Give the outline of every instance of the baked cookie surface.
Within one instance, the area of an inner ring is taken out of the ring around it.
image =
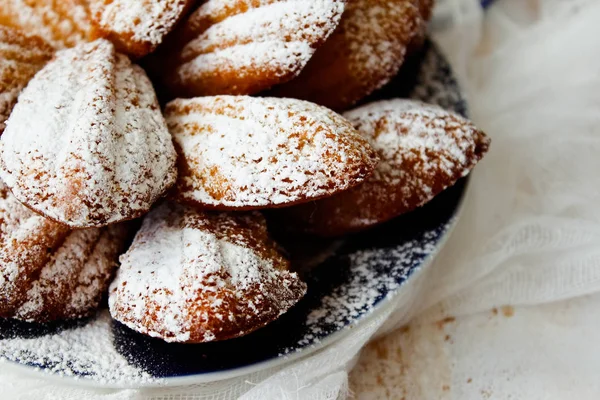
[[[345,5],[345,0],[207,0],[183,24],[174,41],[174,51],[166,58],[173,58],[175,62],[169,62],[164,80],[171,94],[180,97],[188,97],[225,94],[253,94],[296,77],[317,49],[334,30],[339,22]]]
[[[90,0],[90,12],[95,35],[111,40],[118,50],[137,58],[141,57],[153,51],[162,42],[164,38],[176,25],[195,0]]]
[[[0,25],[6,26],[21,30],[28,34],[39,36],[57,49],[74,46],[92,40],[93,36],[87,0],[2,0],[0,7]]]
[[[242,96],[215,96],[175,100],[166,106],[165,115],[179,155],[179,176],[175,191],[177,200],[206,208],[223,209],[247,209],[277,207],[328,196],[362,182],[375,168],[377,157],[369,145],[344,118],[326,108],[295,99],[261,98]]]
[[[40,38],[36,36],[29,36],[16,29],[0,26],[0,136],[5,128],[5,122],[17,101],[17,98],[22,89],[36,73],[40,69],[52,58],[54,51],[50,45]]]
[[[278,210],[291,227],[325,236],[334,236],[365,229],[388,220],[423,205],[463,176],[467,175],[488,150],[490,139],[465,118],[436,106],[408,99],[397,99],[371,103],[343,114],[363,136],[369,139],[379,156],[380,161],[374,173],[361,184],[332,197],[286,209]]]
[[[0,182],[0,316],[16,318],[27,321],[42,322],[79,318],[91,315],[97,308],[117,265],[118,257],[123,249],[128,232],[127,226],[120,224],[105,228],[74,231],[34,213],[21,204],[10,192],[7,186]]]
[[[132,64],[127,57],[116,53],[109,41],[99,40],[59,52],[30,82],[22,92],[7,123],[7,128],[0,140],[0,175],[18,199],[35,211],[61,223],[77,228],[96,227],[135,218],[147,212],[152,204],[176,181],[176,156],[169,133],[150,82],[141,68]]]
[[[341,112],[387,83],[396,75],[403,63],[407,48],[422,25],[422,19],[414,0],[349,0],[338,27],[323,45],[319,48],[298,77],[285,84],[274,88],[273,93],[278,96],[298,98],[310,101]]]
[[[134,330],[172,342],[198,343],[239,337],[261,327],[283,314],[305,294],[306,286],[295,273],[289,272],[289,262],[280,254],[268,235],[265,220],[260,213],[221,213],[201,212],[187,206],[165,202],[148,214],[130,249],[121,258],[121,266],[110,289],[109,304],[112,317]]]

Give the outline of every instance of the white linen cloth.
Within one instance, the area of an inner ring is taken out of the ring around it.
[[[600,328],[600,251],[600,24],[600,2],[591,0],[499,0],[485,16],[474,0],[440,0],[434,25],[434,38],[448,56],[467,95],[472,119],[493,138],[491,151],[474,172],[459,224],[435,262],[405,289],[413,292],[407,313],[407,296],[401,296],[375,317],[338,343],[284,368],[207,385],[161,390],[95,390],[65,385],[0,367],[0,397],[8,399],[188,400],[269,399],[341,399],[351,397],[370,399],[521,399],[600,398],[600,347],[596,333]],[[347,376],[364,344],[376,335],[381,337],[366,347],[349,380]]]

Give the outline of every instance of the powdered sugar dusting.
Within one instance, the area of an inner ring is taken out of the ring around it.
[[[343,114],[364,136],[369,138],[373,146],[378,152],[381,160],[371,179],[383,182],[389,185],[410,184],[406,191],[413,191],[418,186],[428,195],[434,190],[423,177],[441,173],[451,178],[455,175],[464,176],[470,171],[473,161],[467,157],[479,141],[488,142],[471,122],[455,114],[449,112],[437,106],[407,99],[396,99],[372,103]],[[419,158],[419,174],[401,167],[406,164],[406,159]],[[412,176],[407,179],[407,174]]]
[[[34,213],[18,202],[5,185],[0,182],[0,297],[2,301],[0,308],[0,315],[30,321],[42,322],[63,319],[71,319],[89,315],[96,309],[113,273],[127,233],[126,226],[112,226],[108,228],[71,231],[66,227],[46,219]]]
[[[451,70],[440,51],[430,42],[425,42],[426,52],[420,64],[416,82],[410,93],[410,98],[428,103],[437,105],[446,110],[452,111],[466,118],[467,116],[467,105],[456,80],[454,78]]]
[[[292,42],[270,41],[266,42],[250,42],[222,49],[217,52],[207,53],[179,66],[176,71],[177,75],[176,80],[182,82],[194,81],[200,77],[210,76],[218,71],[235,71],[238,78],[252,79],[260,65],[266,64],[268,68],[272,68],[276,78],[285,78],[292,71],[296,70],[299,63],[303,65],[309,60],[314,51],[308,43],[298,41]],[[230,83],[230,89],[198,94],[207,94],[247,92]],[[265,60],[266,55],[272,60]],[[250,91],[255,92],[256,88]]]
[[[164,203],[147,216],[129,251],[121,257],[121,267],[110,289],[109,304],[112,316],[134,330],[172,342],[201,342],[236,337],[255,329],[276,318],[298,301],[305,292],[305,286],[295,274],[288,271],[289,264],[275,249],[267,237],[265,221],[259,213],[234,215],[203,213],[184,206]]]
[[[397,289],[422,265],[425,259],[436,250],[439,240],[455,222],[453,218],[446,224],[426,232],[415,239],[407,241],[394,247],[373,248],[352,252],[347,256],[349,281],[337,287],[329,294],[322,298],[320,305],[316,307],[307,315],[305,335],[298,341],[299,349],[315,345],[323,338],[354,323],[370,312],[383,300],[397,293]],[[283,354],[298,351],[296,347],[286,349]]]
[[[294,77],[306,64],[318,46],[333,32],[341,17],[346,2],[339,0],[285,0],[281,1],[265,0],[257,1],[211,0],[206,2],[189,18],[183,29],[184,40],[189,41],[180,52],[180,60],[171,77],[171,84],[179,87],[179,91],[195,95],[220,94],[252,94]],[[220,81],[218,76],[226,76],[228,80]]]
[[[218,96],[175,101],[166,106],[166,116],[170,131],[186,165],[182,166],[177,186],[179,199],[219,208],[252,208],[286,204],[318,198],[349,188],[364,180],[375,166],[376,159],[370,147],[342,117],[325,108],[306,102],[292,99],[256,98],[241,96]]]
[[[118,254],[123,250],[123,244],[127,231],[123,226],[112,226],[101,229],[92,229],[72,231],[65,239],[60,248],[56,250],[51,259],[39,272],[39,277],[32,281],[26,296],[26,300],[15,312],[12,317],[27,321],[43,321],[47,319],[78,318],[88,315],[98,307],[102,295],[108,287],[109,281],[117,265]]]
[[[94,21],[102,33],[118,44],[119,48],[137,56],[141,56],[151,51],[158,46],[179,20],[183,13],[192,0],[115,0],[111,1],[99,0],[92,0],[90,6]]]
[[[354,75],[368,78],[373,72],[381,70],[391,78],[402,63],[407,44],[415,33],[415,15],[411,0],[389,0],[372,2],[372,0],[359,0],[350,2],[348,18],[343,19],[345,39],[351,53],[351,61],[349,65]],[[377,83],[377,88],[385,84],[387,79]],[[398,33],[399,24],[403,25],[400,29],[400,35],[392,36]]]
[[[278,95],[308,100],[335,110],[343,110],[388,82],[397,73],[403,62],[407,47],[422,23],[419,11],[412,0],[351,0],[348,4],[337,29],[317,51],[297,78],[275,89]]]
[[[52,56],[53,50],[49,45],[39,38],[25,35],[18,31],[7,27],[0,26],[0,136],[5,128],[5,121],[9,116],[21,90],[33,76]]]
[[[433,105],[406,99],[395,99],[371,103],[343,114],[371,144],[378,154],[380,160],[373,174],[361,184],[341,193],[315,202],[281,210],[281,215],[294,229],[326,236],[335,236],[365,229],[422,206],[462,177],[466,176],[487,152],[490,142],[489,138],[469,121],[459,115]]]
[[[0,341],[0,360],[15,361],[40,368],[47,373],[93,380],[100,383],[134,385],[160,381],[145,372],[130,365],[124,357],[117,352],[112,343],[113,338],[110,332],[111,319],[107,311],[103,311],[93,320],[81,327],[76,327],[52,334],[31,338],[23,337],[5,338]],[[9,337],[11,332],[2,332]]]
[[[91,36],[91,30],[87,0],[37,0],[33,1],[27,0],[3,0],[0,9],[0,24],[20,29],[25,32],[39,36],[56,48],[72,47],[77,44],[90,40]]]
[[[54,60],[41,70],[23,91],[7,123],[7,127],[1,139],[1,176],[18,199],[33,209],[53,219],[74,227],[100,226],[136,217],[146,212],[154,201],[174,182],[176,177],[174,148],[150,82],[140,67],[132,65],[126,57],[115,53],[113,46],[108,41],[98,41],[59,52]]]
[[[26,208],[13,196],[4,184],[0,181],[0,297],[2,301],[0,305],[0,315],[9,316],[13,315],[23,302],[27,300],[27,293],[31,277],[37,275],[49,260],[48,248],[53,249],[59,246],[64,237],[68,234],[68,229],[45,219]]]
[[[344,8],[344,2],[332,0],[303,1],[290,0],[288,1],[270,2],[266,5],[261,5],[249,8],[246,12],[234,15],[212,26],[198,37],[189,42],[183,50],[182,57],[188,59],[197,53],[202,54],[236,45],[240,45],[251,42],[278,42],[294,44],[299,42],[303,42],[310,46],[323,40],[333,28],[331,20],[332,14],[340,15]],[[262,57],[269,58],[276,62],[277,58],[270,54],[266,53]],[[202,14],[207,12],[201,7],[197,13]],[[210,8],[213,2],[209,1],[204,7]]]

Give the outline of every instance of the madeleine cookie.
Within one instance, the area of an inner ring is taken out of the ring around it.
[[[413,0],[349,0],[339,25],[323,46],[319,48],[298,77],[291,81],[274,89],[274,95],[304,99],[338,111],[345,109],[384,85],[397,74],[403,62],[407,47],[421,27],[422,22],[420,12]]]
[[[132,64],[127,57],[116,53],[109,41],[99,40],[67,50],[59,51],[53,60],[40,70],[23,91],[7,123],[7,127],[0,140],[0,175],[18,199],[33,210],[54,220],[72,227],[98,227],[137,217],[148,211],[152,204],[176,181],[176,156],[170,136],[150,82],[141,68]]]
[[[490,143],[489,138],[466,119],[433,105],[405,99],[398,99],[372,103],[343,114],[360,133],[370,140],[381,160],[374,173],[361,185],[329,198],[278,211],[278,217],[286,221],[287,225],[293,228],[325,236],[334,236],[364,229],[388,220],[423,205],[469,172],[487,151]]]
[[[4,184],[0,183],[0,316],[38,322],[79,318],[92,314],[96,309],[117,265],[117,259],[123,248],[128,231],[125,225],[117,225],[106,228],[73,231],[63,225],[56,223],[34,213],[22,205],[10,192]]]
[[[40,38],[35,36],[28,36],[17,30],[10,28],[0,26],[0,136],[5,128],[5,121],[9,116],[21,90],[35,74],[40,69],[51,59],[54,52],[52,48],[44,41]]]
[[[118,50],[137,58],[141,57],[151,52],[162,42],[164,38],[174,27],[195,0],[90,0],[90,7],[92,23],[95,29],[94,33],[98,36],[111,40]]]
[[[306,286],[296,274],[288,271],[289,263],[278,252],[274,243],[269,239],[264,218],[258,212],[233,214],[202,212],[182,205],[165,202],[147,215],[129,250],[121,258],[121,266],[110,288],[109,306],[112,317],[138,332],[172,342],[199,343],[238,337],[254,331],[279,317],[302,298],[306,291]]]
[[[335,29],[344,10],[345,0],[207,0],[187,20],[176,35],[174,53],[164,58],[175,59],[167,66],[164,80],[165,85],[174,96],[183,97],[224,94],[253,94],[289,80],[298,75],[315,51]]]
[[[2,0],[0,7],[0,25],[19,29],[28,34],[36,35],[44,39],[55,48],[71,47],[80,43],[86,42],[92,39],[92,29],[90,23],[89,12],[86,0]]]
[[[328,196],[362,182],[375,168],[377,157],[369,145],[344,118],[325,108],[301,100],[273,98],[256,98],[244,96],[217,96],[175,100],[166,105],[165,116],[179,155],[179,175],[174,196],[180,201],[215,209],[250,209],[283,206]]]

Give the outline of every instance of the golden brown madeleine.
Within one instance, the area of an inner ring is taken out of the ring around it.
[[[0,316],[15,318],[28,321],[43,322],[84,317],[92,314],[96,309],[117,265],[117,260],[122,251],[128,231],[127,227],[122,224],[105,228],[72,231],[68,227],[58,224],[30,211],[15,198],[4,184],[0,182]]]
[[[0,140],[0,176],[18,199],[33,210],[61,223],[77,228],[98,227],[138,217],[148,211],[152,204],[176,181],[176,155],[172,141],[151,84],[141,68],[132,64],[126,56],[116,53],[109,41],[99,40],[58,52],[53,60],[40,70],[21,93]]]
[[[420,13],[413,0],[349,0],[344,13],[337,29],[317,51],[297,78],[273,89],[276,95],[307,100],[335,110],[344,110],[372,92],[386,84],[399,70],[403,62],[407,47],[420,28],[422,22]]]
[[[164,38],[176,25],[195,1],[194,0],[89,0],[94,35],[106,38],[114,44],[118,51],[128,54],[136,58],[141,57],[151,52],[162,42]]]
[[[50,60],[54,52],[52,48],[41,38],[34,36],[28,36],[17,30],[11,28],[0,26],[0,136],[5,128],[5,122],[12,110],[22,89],[36,73],[40,69]]]
[[[0,7],[0,25],[16,28],[28,34],[36,35],[44,39],[55,48],[71,47],[77,44],[92,40],[92,35],[87,0],[2,0]]]
[[[328,196],[362,182],[375,168],[377,157],[369,145],[344,118],[328,109],[300,100],[276,98],[261,98],[242,96],[216,96],[174,100],[166,106],[165,116],[179,155],[179,175],[175,192],[177,200],[206,208],[221,209],[251,209],[283,206]]]
[[[435,106],[407,99],[398,99],[372,103],[343,114],[362,135],[370,140],[381,160],[374,173],[364,183],[338,195],[314,202],[275,211],[277,217],[292,229],[296,229],[325,236],[334,236],[365,229],[388,220],[425,204],[442,191],[466,175],[487,152],[490,142],[489,138],[469,121],[458,115]]]
[[[121,258],[121,266],[110,288],[109,305],[112,317],[138,332],[172,342],[199,343],[238,337],[249,333],[276,319],[301,299],[306,291],[306,286],[295,273],[289,272],[289,262],[279,254],[274,243],[269,239],[264,219],[260,213],[215,213],[198,211],[186,206],[165,202],[147,215],[129,250]]]
[[[185,22],[176,34],[172,51],[163,57],[168,64],[164,77],[165,85],[174,97],[187,97],[222,94],[253,94],[289,80],[298,75],[316,50],[336,28],[345,6],[345,0],[208,0],[201,5]]]

